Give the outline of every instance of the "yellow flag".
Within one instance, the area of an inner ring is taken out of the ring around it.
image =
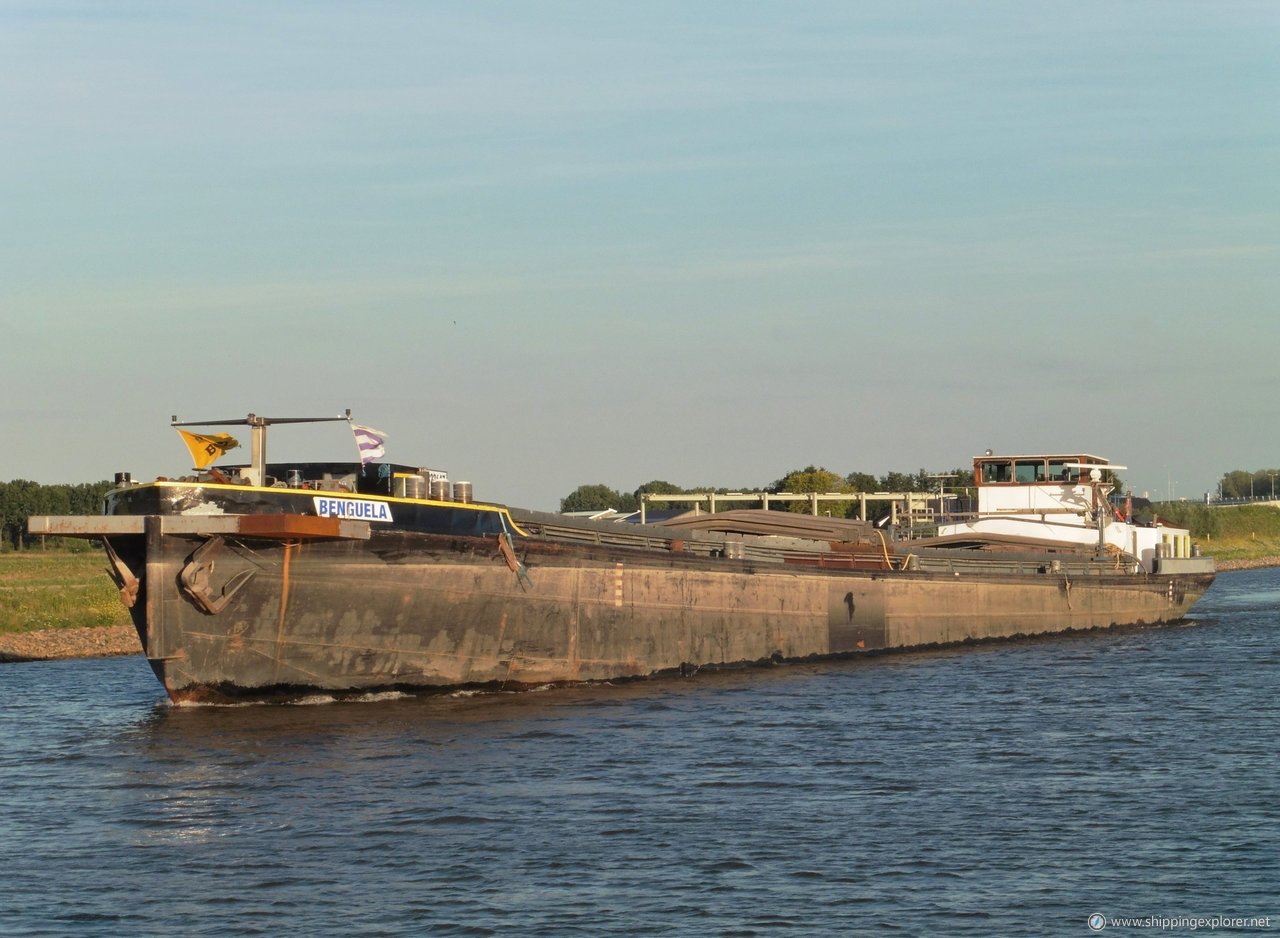
[[[197,469],[203,469],[223,455],[229,450],[239,446],[239,442],[227,433],[211,434],[197,434],[178,429],[191,454]]]

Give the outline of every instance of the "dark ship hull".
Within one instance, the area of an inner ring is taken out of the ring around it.
[[[173,701],[255,698],[320,691],[341,694],[390,689],[421,691],[624,679],[695,670],[1089,629],[1171,622],[1183,618],[1213,581],[1212,563],[1171,564],[1168,572],[1135,571],[1109,558],[1068,552],[920,550],[837,531],[784,538],[609,523],[578,522],[483,504],[254,486],[164,481],[116,490],[103,517],[32,519],[32,532],[102,537],[150,664]]]

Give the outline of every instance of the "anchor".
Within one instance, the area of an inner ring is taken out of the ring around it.
[[[517,580],[523,592],[533,585],[527,573],[527,566],[516,557],[510,533],[504,532],[497,536],[497,545],[501,554],[512,572],[516,574]]]
[[[215,595],[209,579],[214,569],[214,559],[225,545],[222,536],[212,536],[195,550],[181,572],[179,577],[183,590],[194,603],[209,615],[216,615],[223,611],[241,588],[251,579],[255,571],[249,570],[238,573],[225,583],[220,594]]]
[[[139,590],[140,582],[127,565],[112,547],[109,540],[103,541],[111,566],[107,571],[114,581],[119,589],[121,600],[126,609],[131,609],[136,603]]]

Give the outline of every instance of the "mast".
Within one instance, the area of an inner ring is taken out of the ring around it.
[[[342,416],[305,418],[285,417],[265,417],[249,413],[246,418],[206,421],[190,421],[180,422],[175,414],[171,419],[171,427],[250,426],[251,434],[250,468],[244,473],[252,485],[262,486],[266,478],[267,450],[267,427],[276,424],[314,423],[352,420],[349,407]]]

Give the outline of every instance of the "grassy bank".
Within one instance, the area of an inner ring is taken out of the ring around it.
[[[97,627],[128,624],[130,619],[119,598],[118,591],[105,571],[106,559],[100,551],[80,552],[31,550],[0,552],[0,633],[24,632],[55,628]]]
[[[1273,560],[1280,555],[1280,509],[1267,505],[1251,505],[1232,507],[1213,507],[1195,503],[1177,502],[1173,503],[1158,503],[1152,507],[1160,518],[1189,529],[1194,542],[1199,544],[1203,553],[1213,557],[1221,564],[1247,564]]]
[[[1276,559],[1280,557],[1280,537],[1238,537],[1200,538],[1195,541],[1200,544],[1203,554],[1214,557],[1221,569],[1227,569],[1239,565],[1256,565],[1264,562],[1268,565],[1275,565]]]

